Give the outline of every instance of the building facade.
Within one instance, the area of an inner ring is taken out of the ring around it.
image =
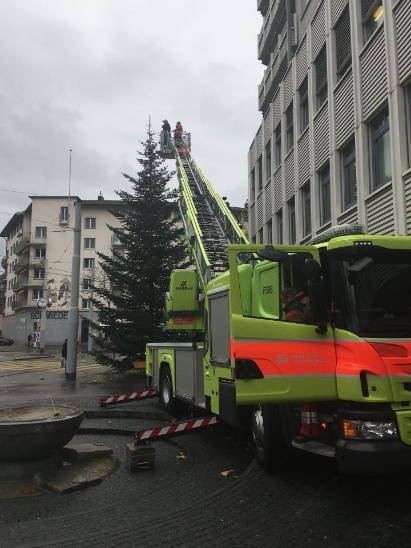
[[[19,343],[26,343],[29,334],[45,326],[45,344],[61,344],[68,335],[68,320],[71,298],[72,263],[74,236],[74,203],[81,202],[81,237],[79,299],[79,339],[86,342],[88,335],[87,321],[93,313],[90,301],[92,281],[95,285],[106,283],[98,266],[97,251],[111,256],[114,249],[121,254],[123,248],[118,239],[107,226],[107,223],[116,228],[121,228],[120,223],[109,211],[125,208],[124,202],[115,200],[106,200],[100,195],[97,200],[81,201],[79,197],[57,196],[31,196],[31,203],[24,212],[16,213],[2,231],[1,236],[7,239],[5,272],[6,276],[6,285],[4,303],[3,334]],[[42,309],[38,305],[40,299],[47,299],[50,305]]]
[[[348,223],[361,223],[369,233],[411,235],[411,141],[410,122],[411,100],[411,12],[409,0],[257,0],[257,7],[264,19],[258,42],[258,57],[266,67],[259,89],[258,103],[263,119],[249,151],[249,232],[251,241],[259,243],[307,243],[311,238],[333,225]]]

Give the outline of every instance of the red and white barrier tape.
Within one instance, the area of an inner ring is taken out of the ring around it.
[[[219,418],[215,416],[211,416],[209,417],[201,418],[194,420],[180,422],[169,425],[148,430],[141,431],[136,433],[136,437],[138,441],[148,441],[154,438],[163,437],[174,434],[181,433],[188,430],[210,426],[221,422]]]
[[[108,405],[112,405],[121,403],[125,403],[130,401],[156,396],[158,393],[154,390],[148,390],[146,391],[138,392],[134,392],[129,394],[121,395],[117,395],[108,397],[104,397],[100,399],[100,406]]]

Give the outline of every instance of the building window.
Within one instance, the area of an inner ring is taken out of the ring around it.
[[[96,218],[88,218],[86,217],[84,221],[84,228],[87,229],[95,229],[96,227]]]
[[[281,123],[279,123],[276,128],[275,131],[275,163],[277,169],[281,164],[282,160],[282,152],[281,131]]]
[[[254,167],[251,173],[251,200],[252,202],[255,198],[255,169]]]
[[[85,310],[83,309],[89,310],[90,308],[90,300],[88,299],[84,299],[83,297],[82,302],[82,309]]]
[[[293,148],[294,144],[294,132],[293,111],[293,101],[288,108],[286,112],[287,132],[287,152],[288,152]]]
[[[61,207],[60,209],[59,222],[63,222],[67,224],[69,215],[68,211],[68,207]]]
[[[37,300],[41,298],[43,298],[43,290],[41,289],[34,289],[32,292],[32,300]]]
[[[35,230],[35,237],[38,238],[46,238],[47,236],[47,227],[36,227]]]
[[[335,26],[336,61],[337,73],[340,77],[351,65],[352,58],[351,45],[350,13],[348,4],[342,13]]]
[[[355,141],[353,140],[342,150],[343,176],[343,206],[344,210],[355,203],[357,198],[356,164],[355,145]]]
[[[263,232],[263,228],[261,228],[258,232],[259,238],[259,242],[260,244],[264,243]]]
[[[282,244],[284,239],[283,236],[283,217],[282,210],[279,210],[276,214],[276,227],[277,237],[276,239],[278,244]]]
[[[124,233],[124,229],[116,228],[113,232],[111,237],[111,241],[112,245],[123,245],[123,243],[120,238],[120,235]]]
[[[328,164],[324,169],[319,172],[320,180],[320,220],[321,226],[328,222],[331,218],[331,205],[330,182],[330,170]]]
[[[86,269],[92,269],[94,266],[94,258],[84,258],[83,261],[83,268]]]
[[[39,268],[35,267],[34,270],[34,279],[44,279],[45,275],[45,269],[43,268]]]
[[[309,123],[309,117],[308,94],[308,76],[303,81],[299,89],[300,118],[300,133],[302,133],[307,127]]]
[[[258,159],[258,191],[259,193],[262,189],[263,185],[263,168],[262,155],[260,155],[260,157]]]
[[[296,220],[295,203],[295,199],[293,196],[293,198],[289,200],[288,204],[289,224],[289,243],[291,244],[295,244],[296,242]]]
[[[361,10],[362,20],[364,32],[364,43],[366,43],[375,31],[382,25],[384,18],[384,9],[382,4],[382,0],[361,0]]]
[[[315,61],[316,85],[317,105],[318,110],[327,99],[328,95],[328,86],[327,69],[326,46],[324,45],[317,57]]]
[[[95,249],[95,238],[84,238],[84,249]]]
[[[271,178],[271,170],[272,166],[271,157],[271,141],[267,144],[266,149],[266,179],[268,182]]]
[[[311,193],[310,184],[308,181],[302,188],[302,200],[303,212],[302,210],[303,216],[303,233],[304,237],[310,235],[312,230],[311,215]]]
[[[267,243],[273,243],[273,234],[272,221],[271,219],[266,223],[267,231]]]
[[[46,256],[46,249],[45,247],[41,247],[39,248],[35,248],[34,253],[34,257],[37,259],[44,259]]]
[[[91,278],[83,278],[83,290],[90,290],[92,287],[92,282]]]
[[[370,125],[372,154],[373,188],[374,190],[391,180],[392,176],[391,157],[391,152],[389,124],[389,117],[388,108],[385,108],[378,116],[372,120]]]

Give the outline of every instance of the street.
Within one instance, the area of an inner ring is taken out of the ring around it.
[[[29,360],[14,360],[17,354],[0,351],[1,406],[35,404],[48,406],[51,397],[56,404],[70,404],[89,412],[73,442],[78,443],[101,443],[111,447],[120,465],[99,484],[73,493],[63,494],[47,492],[0,500],[0,548],[51,546],[55,547],[168,546],[190,547],[205,546],[256,546],[409,547],[411,531],[409,504],[411,475],[370,478],[343,476],[336,472],[332,461],[296,452],[286,473],[275,475],[266,474],[255,461],[249,448],[232,429],[223,426],[155,443],[156,463],[154,470],[132,473],[126,467],[124,446],[132,440],[135,430],[163,424],[167,421],[156,399],[130,403],[103,410],[99,407],[99,396],[125,392],[145,388],[144,374],[116,375],[95,364],[89,356],[79,356],[77,382],[66,381],[63,370],[59,369],[59,356]]]

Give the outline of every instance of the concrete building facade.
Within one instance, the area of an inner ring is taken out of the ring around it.
[[[311,238],[333,225],[348,223],[362,223],[368,233],[411,235],[411,134],[410,130],[411,92],[411,12],[409,0],[257,0],[257,7],[264,19],[258,42],[258,57],[266,67],[258,92],[258,103],[263,119],[249,151],[249,232],[251,241],[259,243],[307,243]]]
[[[114,249],[121,254],[123,248],[118,239],[108,227],[107,223],[117,228],[121,228],[120,222],[109,212],[124,208],[124,202],[117,200],[106,200],[100,195],[97,200],[82,201],[76,196],[31,196],[31,203],[26,210],[15,214],[1,232],[1,236],[7,239],[6,258],[6,283],[3,328],[4,335],[20,343],[26,342],[29,334],[33,335],[35,322],[38,331],[41,323],[46,326],[45,344],[61,344],[68,335],[68,319],[71,302],[72,263],[74,234],[74,203],[81,202],[81,238],[79,300],[79,340],[86,341],[88,336],[87,319],[91,317],[92,309],[90,302],[92,279],[95,285],[106,283],[98,263],[97,251],[111,256]],[[44,308],[38,306],[40,299],[47,299],[51,305]]]

